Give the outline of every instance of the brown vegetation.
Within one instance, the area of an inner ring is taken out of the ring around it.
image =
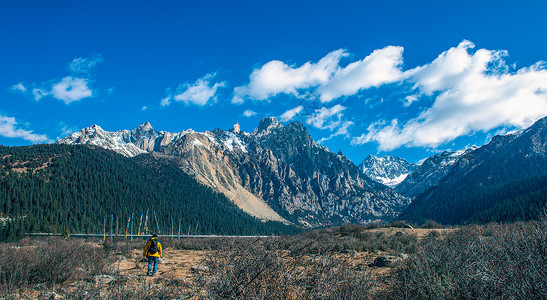
[[[165,258],[156,277],[145,276],[146,263],[142,261],[141,250],[144,240],[103,240],[25,239],[16,243],[4,244],[0,249],[0,296],[9,299],[52,298],[63,296],[68,299],[342,299],[484,299],[489,298],[534,299],[547,299],[547,221],[499,225],[469,226],[458,229],[415,229],[402,227],[377,228],[349,225],[313,231],[294,236],[229,239],[161,239],[165,249]],[[373,262],[379,255],[394,261],[392,265],[383,268],[373,267]]]

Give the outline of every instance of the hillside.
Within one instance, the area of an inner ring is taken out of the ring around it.
[[[107,231],[125,232],[130,215],[132,219],[133,233],[137,232],[141,216],[149,209],[148,226],[150,231],[168,233],[172,230],[186,232],[190,225],[192,233],[237,234],[263,234],[288,232],[292,229],[277,222],[263,222],[244,213],[222,195],[199,183],[178,168],[148,154],[144,154],[132,159],[98,147],[62,145],[36,145],[27,147],[0,147],[0,206],[4,229],[4,236],[12,237],[27,232],[57,232],[102,233],[106,222]],[[142,216],[142,232],[146,216]]]
[[[495,136],[490,143],[460,157],[446,176],[442,179],[438,185],[420,194],[398,218],[417,223],[422,223],[430,219],[446,224],[458,224],[476,222],[507,222],[521,220],[536,219],[547,204],[547,151],[547,118],[543,118],[527,129],[519,132],[503,136]]]

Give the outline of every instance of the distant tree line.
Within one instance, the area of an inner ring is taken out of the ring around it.
[[[398,219],[420,224],[425,223],[428,219],[444,224],[485,224],[491,222],[510,222],[530,220],[537,220],[547,205],[547,175],[529,177],[499,185],[481,187],[476,183],[468,181],[442,189],[434,189],[419,196]]]
[[[142,214],[149,210],[147,227],[154,233],[171,234],[172,228],[177,234],[181,225],[186,234],[190,225],[192,233],[205,234],[263,234],[292,232],[296,229],[276,222],[263,222],[244,213],[224,196],[201,184],[178,168],[148,154],[130,158],[96,147],[64,145],[35,145],[27,147],[0,147],[0,197],[1,237],[11,239],[19,237],[26,232],[79,233],[102,233],[106,223],[106,231],[125,233],[130,215],[134,235]],[[144,230],[144,214],[140,230]]]

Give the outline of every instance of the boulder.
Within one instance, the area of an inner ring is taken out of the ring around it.
[[[209,267],[205,266],[193,266],[192,268],[191,266],[191,271],[195,273],[206,272],[208,272],[210,270]]]
[[[404,258],[400,256],[384,255],[376,258],[373,263],[369,266],[376,267],[392,267],[397,264],[400,263],[403,259]]]
[[[93,277],[93,280],[96,284],[101,285],[107,284],[112,282],[116,280],[117,279],[113,276],[109,275],[97,275]]]
[[[63,296],[60,295],[55,292],[51,291],[49,291],[42,294],[42,296],[43,299],[53,300],[54,299],[63,299]]]

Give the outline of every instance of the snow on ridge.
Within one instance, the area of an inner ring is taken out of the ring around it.
[[[378,178],[381,182],[383,184],[387,186],[392,187],[396,186],[406,179],[406,177],[410,174],[408,173],[404,173],[406,174],[402,174],[392,179],[386,178]]]
[[[197,139],[195,139],[192,143],[193,146],[199,146],[203,147],[205,146],[202,142]]]
[[[227,138],[223,141],[223,145],[231,151],[235,150],[234,149],[234,145],[239,147],[240,150],[246,153],[247,151],[246,145],[235,133],[231,132],[225,132],[225,134]]]
[[[132,157],[144,153],[150,152],[140,148],[141,141],[145,141],[144,145],[154,141],[150,139],[159,139],[160,147],[165,146],[182,138],[189,134],[194,134],[208,139],[212,145],[223,146],[230,151],[237,149],[243,152],[248,152],[246,143],[235,132],[223,131],[221,135],[212,131],[197,132],[192,129],[185,130],[177,133],[173,133],[165,131],[155,131],[153,135],[143,134],[137,130],[120,130],[113,132],[105,131],[97,124],[84,128],[77,132],[75,132],[64,138],[58,140],[58,143],[73,144],[88,144],[98,146],[102,148],[109,149],[128,157]],[[198,139],[194,139],[192,146],[206,146],[203,142]]]
[[[216,139],[215,134],[214,136],[213,132],[210,131],[206,131],[198,134],[202,134],[204,135],[208,138],[210,142],[216,145],[220,145],[219,144]]]

